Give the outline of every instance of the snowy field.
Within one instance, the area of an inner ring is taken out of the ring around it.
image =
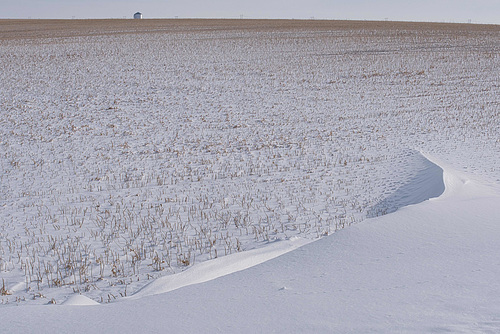
[[[196,321],[209,332],[316,331],[479,331],[500,329],[500,288],[495,275],[499,272],[500,198],[500,26],[360,22],[204,20],[20,21],[0,20],[0,219],[0,318],[19,332],[50,321],[47,329],[69,331],[74,323],[84,332],[96,325],[82,323],[84,318],[115,319],[97,331],[112,331],[166,328],[173,318],[172,330],[203,332],[203,327],[188,327]],[[109,304],[74,311],[74,307],[44,304]],[[141,310],[135,324],[122,315]],[[464,308],[464,303],[475,304],[474,312]],[[378,301],[397,318],[377,307]],[[474,316],[485,308],[483,320]]]

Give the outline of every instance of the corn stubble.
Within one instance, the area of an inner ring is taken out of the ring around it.
[[[477,145],[478,140],[499,149],[498,110],[492,69],[498,68],[498,27],[357,22],[229,21],[144,20],[140,23],[118,20],[78,22],[0,22],[0,58],[4,68],[0,74],[1,149],[0,274],[3,282],[0,292],[2,304],[59,302],[71,293],[83,293],[100,302],[110,302],[133,292],[154,278],[180,271],[196,263],[293,237],[319,238],[376,213],[369,212],[374,205],[410,178],[418,163],[413,148],[453,155],[461,145]],[[8,291],[5,280],[18,287]]]

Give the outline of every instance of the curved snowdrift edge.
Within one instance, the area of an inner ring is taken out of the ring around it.
[[[129,300],[137,299],[147,296],[169,292],[187,286],[205,282],[246,269],[275,258],[314,241],[300,238],[292,238],[288,240],[276,241],[265,247],[234,254],[200,263],[182,272],[172,275],[161,277],[153,281],[139,290],[131,296],[124,298]],[[469,180],[446,166],[435,158],[423,152],[419,152],[424,160],[424,167],[409,184],[400,188],[390,199],[396,202],[397,208],[391,212],[408,205],[417,204],[429,199],[445,198],[457,193]]]
[[[201,283],[223,276],[249,268],[277,257],[300,247],[314,241],[297,237],[286,240],[273,242],[268,246],[261,248],[233,254],[200,263],[184,271],[177,274],[161,277],[148,284],[126,299],[136,299],[146,296],[164,293],[184,287],[189,285]]]
[[[161,277],[153,281],[139,290],[133,295],[124,299],[136,299],[151,295],[166,293],[183,287],[208,281],[239,271],[249,268],[272,259],[289,252],[313,241],[299,238],[293,238],[288,240],[272,242],[269,246],[230,255],[200,263],[182,272],[172,275]],[[425,168],[407,185],[400,188],[389,200],[394,202],[397,207],[391,212],[408,205],[417,204],[430,198],[437,197],[454,191],[463,181],[452,173],[444,171],[436,160],[425,154],[421,153]]]
[[[401,208],[420,203],[429,199],[439,197],[444,193],[446,188],[443,175],[444,173],[443,168],[429,159],[425,155],[420,152],[415,152],[416,158],[419,162],[419,166],[411,180],[400,187],[386,198],[379,202],[368,210],[367,215],[367,219],[392,213]]]
[[[443,194],[433,200],[443,200],[452,197],[458,197],[470,199],[476,197],[483,197],[492,195],[494,196],[498,196],[498,190],[493,186],[480,181],[481,180],[476,180],[471,176],[457,170],[435,157],[423,152],[420,152],[425,158],[442,169],[443,173],[444,190]]]

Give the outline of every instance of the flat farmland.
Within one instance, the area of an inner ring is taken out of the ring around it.
[[[393,196],[413,182],[430,163],[421,153],[435,155],[455,168],[495,184],[500,184],[500,26],[489,25],[346,21],[252,20],[0,20],[0,282],[1,305],[61,303],[77,292],[103,304],[131,295],[157,278],[178,273],[202,262],[296,238],[314,240],[373,216],[383,215],[423,199],[429,193]]]

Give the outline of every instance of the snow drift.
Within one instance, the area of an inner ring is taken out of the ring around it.
[[[285,241],[271,243],[268,247],[248,251],[227,256],[202,263],[180,273],[159,278],[149,284],[133,295],[130,299],[135,299],[146,296],[169,292],[189,285],[201,283],[242,270],[246,269],[284,254],[310,242],[304,239],[293,238]],[[445,187],[443,176],[443,169],[425,157],[422,153],[418,153],[418,157],[421,161],[422,166],[408,183],[401,187],[393,194],[373,207],[370,211],[387,214],[393,212],[402,207],[420,203],[431,198],[437,197],[444,193]],[[448,188],[457,184],[457,176],[448,176]]]
[[[368,210],[368,217],[373,217],[394,212],[400,208],[406,206],[420,203],[431,198],[440,196],[445,191],[445,186],[443,178],[443,169],[428,159],[419,152],[419,157],[423,166],[410,181],[402,186],[389,196]]]
[[[242,270],[246,269],[282,255],[299,247],[311,242],[311,240],[297,238],[293,238],[289,240],[272,242],[269,246],[223,257],[201,263],[184,271],[174,275],[165,276],[157,279],[140,290],[130,298],[135,299],[146,296],[169,292],[189,285],[201,283]]]
[[[362,332],[492,332],[500,330],[500,261],[498,257],[500,233],[500,192],[498,187],[480,183],[441,165],[443,169],[445,192],[440,198],[403,208],[392,214],[367,220],[254,267],[199,284],[189,285],[171,292],[99,306],[75,309],[69,306],[6,307],[0,315],[1,321],[15,321],[12,332],[24,332],[35,326],[43,332],[65,331],[88,332],[128,332],[165,330],[187,332],[329,332],[355,333]]]

